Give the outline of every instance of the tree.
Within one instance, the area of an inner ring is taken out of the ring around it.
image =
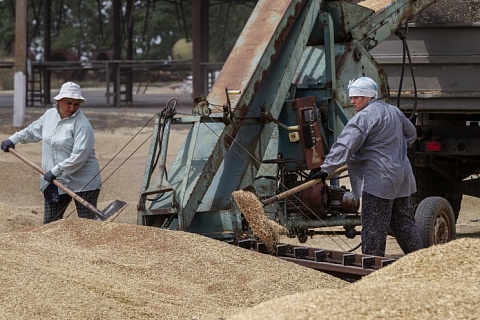
[[[15,13],[15,2],[12,0],[8,1],[4,0],[0,2],[0,58],[3,58],[14,55],[15,28],[15,19],[14,21]]]
[[[51,0],[51,49],[64,48],[72,50],[77,56],[87,59],[91,56],[92,51],[102,49],[111,49],[113,45],[112,33],[117,32],[122,32],[122,39],[125,39],[127,21],[123,18],[123,30],[113,30],[112,7],[111,1],[91,0],[78,1],[74,0]],[[173,45],[181,38],[191,39],[192,2],[185,0],[135,0],[133,4],[133,35],[134,59],[164,60],[169,59]],[[256,1],[249,0],[239,1],[218,1],[211,0],[210,17],[210,24],[211,40],[210,44],[212,61],[223,61],[229,53],[249,16]],[[15,0],[0,0],[0,58],[13,54],[13,50],[9,49],[15,41]],[[42,58],[44,40],[43,1],[28,0],[28,38],[37,57]],[[123,0],[121,5],[126,6],[127,1]],[[128,12],[124,7],[123,12]]]

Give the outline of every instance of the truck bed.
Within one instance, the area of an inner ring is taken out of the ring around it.
[[[408,65],[408,56],[406,62],[402,86],[400,91],[403,57],[403,43],[397,35],[392,35],[369,52],[388,75],[388,81],[390,96],[389,102],[396,105],[399,92],[401,97],[400,106],[403,110],[410,111],[414,109],[416,96],[416,111],[423,113],[432,112],[450,114],[478,114],[480,110],[480,43],[477,38],[480,31],[480,8],[478,1],[472,0],[456,1],[438,0],[424,10],[407,27],[399,30],[405,35],[412,62],[413,76]],[[368,5],[374,7],[377,1],[361,1],[360,5]],[[471,115],[469,120],[477,120],[478,116]]]
[[[465,112],[474,113],[480,113],[480,43],[477,38],[480,31],[480,23],[474,22],[472,23],[446,23],[442,24],[414,23],[409,24],[406,34],[408,47],[410,52],[414,79],[408,65],[408,56],[406,60],[405,71],[401,91],[401,108],[405,110],[413,110],[415,98],[415,83],[417,92],[417,112],[428,112],[433,111],[449,113]],[[402,79],[403,51],[402,42],[396,35],[392,35],[371,51],[372,55],[388,75],[388,81],[390,92],[390,103],[395,104],[399,93],[399,86]]]

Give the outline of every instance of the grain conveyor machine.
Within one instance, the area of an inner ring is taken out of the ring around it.
[[[259,0],[254,10],[206,98],[195,98],[191,116],[176,116],[175,103],[171,103],[157,116],[138,204],[138,224],[197,233],[223,240],[234,240],[250,230],[242,215],[232,204],[232,191],[248,188],[261,198],[266,198],[297,186],[306,180],[310,171],[319,168],[334,141],[354,111],[349,102],[347,87],[350,80],[363,76],[369,76],[379,84],[379,98],[386,98],[389,92],[386,77],[369,52],[434,0],[365,1],[355,4],[351,1],[295,0],[272,1]],[[344,226],[347,236],[353,237],[360,222],[359,206],[347,188],[333,179],[329,187],[320,185],[264,207],[268,216],[288,229],[291,236],[303,242],[319,228],[330,226]],[[167,168],[167,153],[171,127],[178,124],[190,124],[191,128],[173,163]]]

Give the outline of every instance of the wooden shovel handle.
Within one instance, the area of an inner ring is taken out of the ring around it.
[[[311,180],[304,183],[295,187],[284,192],[269,198],[261,201],[263,205],[267,205],[281,200],[286,198],[300,191],[304,190],[317,184],[323,181],[322,180],[321,177],[317,179]],[[347,166],[343,166],[339,168],[333,173],[327,177],[328,179],[347,170]]]
[[[81,204],[101,218],[105,218],[101,211],[74,192],[59,182],[59,181],[55,179],[51,182],[55,185]],[[22,155],[17,151],[13,148],[9,148],[8,151],[27,164],[44,176],[46,172],[39,166]]]

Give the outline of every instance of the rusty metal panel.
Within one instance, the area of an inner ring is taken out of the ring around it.
[[[245,107],[251,116],[258,116],[262,109],[270,113],[273,118],[277,118],[281,111],[292,82],[294,75],[299,63],[320,8],[319,1],[308,1],[299,14],[294,24],[291,28],[285,42],[278,51],[276,59],[272,61],[260,84],[255,90],[255,94]],[[239,188],[253,183],[258,167],[259,160],[264,158],[266,148],[270,144],[275,125],[257,125],[255,126],[242,126],[235,137],[235,143],[225,156],[222,165],[219,169],[209,191],[203,200],[201,205],[202,209],[207,207],[216,208],[222,208],[230,206],[231,193]],[[250,156],[244,157],[245,150],[247,150]]]
[[[302,246],[287,244],[278,244],[274,255],[284,260],[288,261],[310,268],[325,272],[348,281],[355,281],[396,261],[395,259],[384,257],[367,255],[350,252],[337,251],[320,248]],[[266,253],[265,243],[254,239],[247,239],[238,241],[234,244],[242,248],[255,251],[262,253]]]
[[[315,0],[291,0],[273,5],[273,1],[260,1],[257,6],[207,98],[210,105],[225,105],[227,100],[225,89],[240,90],[241,94],[231,96],[231,105],[236,117],[251,113],[256,116],[264,106],[274,117],[278,116],[311,31],[319,9],[319,2]],[[187,231],[196,214],[201,211],[222,210],[230,205],[230,198],[232,190],[238,190],[240,183],[251,183],[258,168],[257,162],[245,162],[252,156],[261,160],[271,136],[272,126],[238,126],[241,121],[224,125],[220,123],[195,123],[187,139],[168,172],[169,181],[175,192],[178,209],[178,228]],[[153,207],[160,208],[171,204],[168,199],[160,199]],[[244,155],[247,150],[250,156],[245,159]],[[213,113],[211,117],[222,117]]]
[[[313,112],[318,111],[315,96],[309,96],[311,97],[300,98],[296,100],[296,106],[297,116],[300,121],[300,125],[302,126],[302,130],[300,130],[301,141],[303,142],[302,149],[306,164],[306,169],[312,169],[320,167],[324,159],[324,153],[322,139],[320,129],[320,117],[310,120],[306,119],[306,112],[308,111]],[[304,130],[305,126],[309,129]],[[307,134],[310,130],[311,132]]]
[[[409,21],[414,18],[414,16],[434,2],[436,0],[417,0],[413,1],[409,0],[398,0],[393,2],[381,10],[360,23],[352,30],[352,37],[357,40],[368,50],[372,49],[392,34],[396,30]]]
[[[320,126],[321,116],[316,101],[316,97],[312,95],[285,102],[284,106],[278,120],[286,126],[278,128],[280,142],[278,147],[278,151],[286,162],[284,164],[286,171],[296,171],[305,169],[314,169],[319,167],[323,163],[324,153]],[[298,126],[298,130],[290,130],[286,127],[292,127]]]
[[[289,31],[306,2],[305,0],[273,1],[259,1],[224,65],[207,98],[210,103],[217,105],[222,105],[226,103],[225,88],[232,90],[240,90],[242,94],[231,96],[231,104],[234,109],[239,105],[247,106],[255,94],[256,90],[260,87],[265,76],[271,66],[289,33]]]

